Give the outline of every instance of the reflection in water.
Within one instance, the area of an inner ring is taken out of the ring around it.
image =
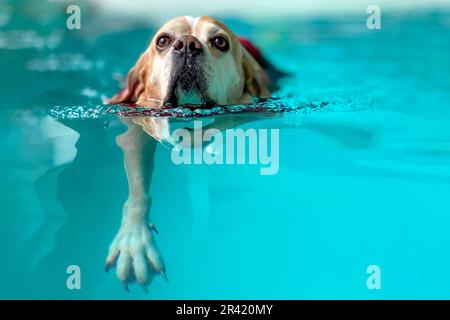
[[[24,290],[37,295],[57,295],[63,297],[72,296],[84,297],[97,288],[102,271],[92,257],[105,256],[104,249],[108,245],[106,240],[112,227],[116,222],[115,213],[120,203],[121,196],[125,193],[124,177],[113,163],[121,163],[121,154],[109,141],[108,132],[104,130],[103,122],[98,120],[89,121],[65,121],[64,124],[78,133],[79,137],[75,145],[77,152],[73,161],[51,169],[44,173],[35,183],[36,190],[43,208],[51,208],[46,212],[47,216],[41,227],[28,242],[28,249],[24,252],[35,252],[41,250],[44,244],[40,233],[54,239],[54,248],[47,242],[47,250],[52,249],[42,259],[36,268],[32,268],[25,279]],[[71,264],[79,265],[82,271],[82,291],[69,292],[65,286],[67,275],[63,272]],[[46,278],[39,275],[52,274],[52,278]],[[42,288],[46,288],[46,292],[42,294]],[[90,269],[94,272],[83,272]],[[65,143],[71,143],[66,138]],[[94,195],[96,201],[91,201]]]

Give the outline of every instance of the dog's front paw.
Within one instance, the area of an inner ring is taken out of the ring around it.
[[[156,231],[152,225],[148,225],[144,223],[124,223],[121,227],[118,233],[110,246],[108,256],[106,260],[106,272],[111,266],[116,265],[116,272],[117,276],[122,282],[126,290],[128,290],[128,283],[134,279],[140,284],[145,285],[150,281],[153,272],[160,273],[166,280],[165,271],[165,267],[163,261],[154,241],[151,231],[152,229]]]

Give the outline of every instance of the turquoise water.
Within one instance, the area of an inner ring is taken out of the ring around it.
[[[157,27],[150,22],[96,18],[96,12],[89,9],[81,31],[66,31],[64,11],[55,4],[32,6],[31,2],[1,2],[0,7],[0,89],[0,150],[0,250],[0,298],[127,299],[259,298],[270,299],[342,299],[450,298],[450,168],[450,59],[450,13],[433,11],[383,15],[382,30],[367,30],[365,16],[306,19],[276,19],[247,22],[227,17],[223,19],[235,32],[254,40],[277,67],[293,75],[283,80],[275,102],[295,111],[280,113],[275,117],[263,116],[243,128],[280,128],[279,172],[272,176],[262,176],[257,165],[175,165],[171,160],[171,148],[158,142],[150,193],[153,201],[150,214],[159,231],[156,240],[167,267],[168,283],[156,275],[146,293],[134,283],[127,294],[113,272],[104,273],[104,263],[108,248],[119,227],[122,207],[128,193],[122,153],[114,140],[125,128],[113,113],[103,114],[102,98],[116,92],[120,78],[125,75]],[[81,290],[66,289],[66,267],[75,264],[81,267]],[[366,285],[368,265],[381,267],[381,290],[369,290]]]

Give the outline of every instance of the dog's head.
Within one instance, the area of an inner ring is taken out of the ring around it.
[[[168,22],[156,33],[149,46],[128,74],[127,87],[120,93],[107,102],[116,103],[135,102],[139,105],[149,107],[156,107],[170,104],[173,106],[186,104],[203,105],[247,103],[251,102],[252,97],[268,97],[270,93],[267,87],[268,81],[267,75],[257,62],[240,43],[236,35],[222,23],[210,17],[195,18],[185,16],[174,19]]]

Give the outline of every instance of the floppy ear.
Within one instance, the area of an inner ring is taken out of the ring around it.
[[[145,87],[148,70],[149,52],[144,52],[140,57],[134,67],[129,71],[125,88],[118,93],[110,99],[106,100],[106,103],[110,104],[127,103],[135,103],[139,101],[141,94],[145,93]]]
[[[242,60],[245,79],[244,91],[253,97],[268,98],[270,97],[270,92],[268,88],[269,80],[268,75],[255,59],[247,50],[244,46],[242,46],[243,56],[243,60]]]

